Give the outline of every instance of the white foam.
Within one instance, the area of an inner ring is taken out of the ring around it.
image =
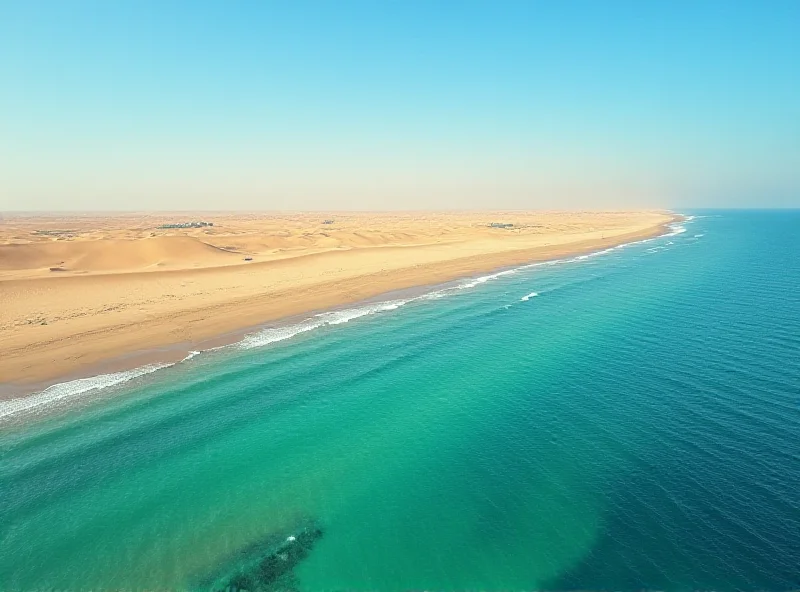
[[[599,251],[593,252],[588,254],[587,257],[594,257],[603,255],[611,252],[619,248],[626,246],[625,244],[614,247],[612,247]]]
[[[686,228],[681,224],[672,224],[668,227],[672,230],[664,236],[668,237],[675,236],[682,233],[686,232]]]
[[[136,378],[173,365],[174,364],[152,364],[121,372],[105,374],[87,378],[78,379],[54,385],[37,394],[0,402],[0,420],[22,412],[31,411],[40,407],[83,396],[98,390],[104,389],[124,383]]]
[[[411,299],[409,301],[438,299],[455,295],[465,290],[473,288],[501,277],[515,274],[519,271],[530,266],[522,266],[517,268],[506,270],[485,276],[465,280],[454,286],[433,291]]]
[[[373,314],[395,310],[408,303],[410,300],[392,300],[350,309],[320,313],[297,324],[280,327],[268,328],[248,335],[236,345],[243,349],[250,349],[289,339],[299,334],[328,326],[343,324],[355,319]]]
[[[187,361],[198,355],[203,352],[199,351],[190,351],[187,355],[187,356],[180,361],[184,362]]]
[[[324,321],[310,319],[295,325],[265,329],[252,334],[246,335],[237,345],[243,349],[250,349],[289,339],[294,336],[315,329],[324,325]]]
[[[508,275],[514,274],[519,270],[515,269],[511,269],[484,276],[464,281],[454,288],[461,290],[475,287],[483,283]]]
[[[377,313],[395,310],[407,303],[407,300],[394,300],[360,307],[352,309],[348,309],[317,314],[315,317],[322,320],[323,325],[336,325],[349,322],[350,320]]]
[[[451,294],[453,289],[448,290],[440,290],[428,293],[421,296],[416,299],[420,300],[426,300],[437,299],[445,297]]]
[[[539,294],[537,292],[533,292],[525,296],[523,296],[520,300],[520,301],[525,302],[529,300],[534,297],[537,297]]]
[[[670,232],[663,236],[669,237],[681,234],[687,231],[686,224],[690,224],[697,219],[701,218],[705,218],[707,216],[699,216],[694,215],[690,216],[686,216],[681,222],[676,222],[667,226],[670,228]]]

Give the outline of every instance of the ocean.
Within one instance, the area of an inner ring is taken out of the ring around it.
[[[165,367],[152,367],[58,385],[33,398],[0,404],[0,590],[544,590],[790,590],[800,588],[800,211],[705,211],[695,213],[666,236],[586,256],[517,268],[309,317],[295,323],[256,331],[241,342]]]

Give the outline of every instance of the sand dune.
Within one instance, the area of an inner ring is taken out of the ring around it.
[[[186,351],[193,343],[278,318],[348,303],[393,290],[446,281],[499,267],[597,249],[655,234],[674,217],[664,212],[509,212],[419,213],[257,214],[150,214],[7,217],[0,230],[0,383],[39,381],[90,369],[124,355],[129,365],[134,353],[181,343]],[[214,225],[197,228],[162,228],[175,221],[208,220]],[[493,222],[512,225],[500,228],[490,226]]]
[[[194,237],[155,237],[140,239],[111,239],[84,241],[0,245],[0,270],[24,270],[45,272],[57,267],[61,270],[84,273],[119,271],[141,271],[166,267],[193,267],[231,264],[242,259],[241,255],[203,242]]]
[[[258,262],[310,253],[378,247],[416,247],[424,245],[504,242],[503,249],[516,242],[548,236],[607,230],[612,233],[631,216],[625,213],[578,213],[566,214],[515,212],[469,213],[440,213],[420,212],[397,214],[362,213],[332,214],[239,214],[231,215],[185,214],[133,214],[105,216],[12,217],[0,229],[0,277],[44,277],[51,275],[50,268],[62,268],[61,275],[153,271],[243,264],[248,256]],[[162,228],[167,224],[193,220],[211,221],[215,225],[196,228]],[[514,223],[512,228],[490,228],[490,222]]]

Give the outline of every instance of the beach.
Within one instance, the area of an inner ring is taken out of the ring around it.
[[[0,231],[0,383],[10,386],[53,382],[60,378],[90,375],[98,369],[134,367],[154,357],[181,358],[196,344],[239,332],[266,322],[361,301],[388,292],[450,281],[495,269],[580,254],[658,235],[677,216],[663,211],[628,212],[456,212],[245,214],[199,213],[40,215],[6,217]]]

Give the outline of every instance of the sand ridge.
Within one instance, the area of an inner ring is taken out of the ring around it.
[[[488,212],[147,214],[28,216],[6,217],[0,228],[0,383],[37,381],[56,377],[116,356],[172,344],[194,342],[275,319],[362,300],[392,290],[446,281],[495,268],[593,250],[659,233],[675,216],[664,212]],[[161,228],[165,225],[195,221],[214,224],[197,228]],[[512,224],[506,228],[491,227],[491,223]]]

